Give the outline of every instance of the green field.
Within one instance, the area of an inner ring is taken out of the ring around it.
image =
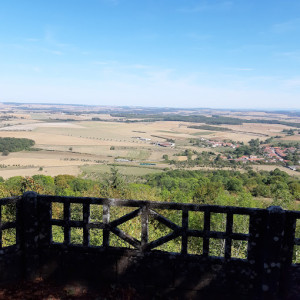
[[[118,169],[119,173],[125,176],[142,176],[150,174],[163,172],[163,169],[145,167],[139,166],[129,166],[123,165],[121,166],[119,165],[115,167]],[[111,173],[110,172],[112,165],[85,165],[80,167],[81,170],[84,177],[90,178],[102,178],[106,175]]]
[[[215,133],[211,131],[202,131],[200,132],[192,133],[193,137],[194,136],[209,135]]]

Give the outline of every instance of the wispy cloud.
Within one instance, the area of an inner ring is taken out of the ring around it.
[[[280,57],[281,57],[293,60],[299,62],[300,62],[300,51],[290,51],[286,52],[276,53],[275,56]]]
[[[94,61],[93,64],[96,65],[110,65],[115,64],[118,62],[116,61],[109,60],[107,61]]]
[[[46,52],[50,53],[54,55],[60,55],[58,56],[65,54],[63,52],[58,50],[54,50],[46,49]]]
[[[62,48],[68,47],[72,46],[70,44],[61,42],[57,40],[56,35],[54,31],[54,30],[47,28],[44,35],[44,41],[45,43],[55,47]]]
[[[298,32],[300,28],[300,18],[296,18],[291,20],[273,25],[272,30],[274,32],[279,34],[284,33],[285,33],[297,30]]]
[[[0,87],[3,99],[18,99],[23,101],[32,100],[40,102],[49,102],[49,98],[66,103],[82,103],[89,94],[89,104],[94,104],[127,105],[142,105],[180,107],[193,107],[252,108],[299,108],[299,90],[300,78],[274,80],[277,78],[253,78],[254,83],[264,81],[260,86],[248,84],[242,85],[228,80],[224,82],[214,80],[208,83],[202,80],[196,80],[173,70],[155,68],[149,72],[141,73],[132,72],[128,69],[115,69],[92,75],[90,80],[75,78],[57,78],[57,80],[50,81],[37,75],[37,82],[21,78],[17,82],[15,78],[11,79],[6,76],[0,79]],[[269,88],[266,84],[269,80],[272,84]],[[281,85],[284,81],[286,86]]]
[[[226,10],[230,9],[233,5],[233,2],[231,1],[223,1],[215,3],[213,3],[205,1],[195,6],[191,7],[187,7],[178,9],[178,11],[185,13],[194,13],[210,11],[219,11]]]
[[[37,66],[33,67],[32,66],[32,70],[37,73],[40,73],[41,72],[41,68],[39,67],[35,67]]]
[[[130,65],[127,67],[134,69],[138,69],[147,70],[152,68],[152,66],[140,64],[132,64],[134,65]]]
[[[296,78],[292,78],[284,80],[283,81],[283,86],[287,88],[300,88],[300,77],[294,77]]]
[[[254,71],[254,69],[252,68],[246,68],[241,67],[237,68],[230,68],[230,70],[237,71]]]
[[[259,53],[260,56],[263,53],[273,53],[276,49],[276,45],[270,44],[245,44],[238,47],[230,49],[228,51],[230,54],[243,53],[249,52],[254,53]]]

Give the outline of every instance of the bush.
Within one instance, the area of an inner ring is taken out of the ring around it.
[[[9,151],[8,150],[4,150],[2,153],[3,156],[8,156],[9,155]]]

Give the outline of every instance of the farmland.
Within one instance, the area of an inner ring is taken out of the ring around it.
[[[245,123],[237,125],[227,124],[218,125],[218,130],[214,131],[212,126],[206,128],[202,123],[202,129],[192,128],[200,124],[198,123],[177,121],[159,121],[151,122],[141,119],[133,121],[118,117],[113,114],[118,108],[102,108],[69,106],[41,105],[35,104],[27,105],[1,104],[0,109],[0,137],[26,138],[33,140],[35,144],[33,149],[10,153],[6,156],[0,156],[0,176],[7,178],[18,175],[29,176],[36,174],[41,174],[54,176],[60,174],[82,175],[88,177],[102,176],[108,172],[111,165],[116,164],[123,175],[134,175],[138,176],[162,171],[167,168],[175,169],[177,165],[170,165],[163,157],[168,157],[168,160],[172,160],[184,162],[187,158],[177,154],[189,150],[198,152],[209,151],[217,154],[219,150],[215,148],[208,149],[191,143],[192,139],[204,139],[214,141],[232,140],[247,144],[251,139],[258,139],[263,142],[268,138],[274,138],[278,142],[290,141],[299,143],[300,137],[297,131],[292,137],[282,131],[296,128],[281,124],[255,123]],[[287,123],[300,122],[299,118],[277,113],[249,112],[248,118],[279,120]],[[215,112],[221,113],[228,118],[233,117],[243,119],[248,117],[245,112]],[[197,113],[209,117],[211,112],[201,111]],[[298,175],[298,172],[289,170],[290,174]],[[188,110],[175,113],[189,114]],[[269,165],[267,169],[273,169],[277,166]],[[259,168],[265,168],[260,164]],[[111,110],[111,114],[106,110]]]

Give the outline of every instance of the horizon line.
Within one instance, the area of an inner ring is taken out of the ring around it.
[[[219,107],[215,108],[209,107],[181,107],[159,106],[154,106],[132,105],[112,105],[98,104],[100,105],[92,104],[61,103],[49,102],[29,102],[7,101],[0,101],[1,104],[34,105],[32,104],[39,105],[50,105],[67,106],[71,106],[94,107],[100,107],[123,108],[137,108],[160,109],[184,110],[192,109],[190,110],[219,110],[242,111],[258,111],[262,112],[266,111],[270,112],[287,111],[296,111],[296,112],[300,111],[300,108],[276,108],[272,109],[268,108],[225,108]]]

